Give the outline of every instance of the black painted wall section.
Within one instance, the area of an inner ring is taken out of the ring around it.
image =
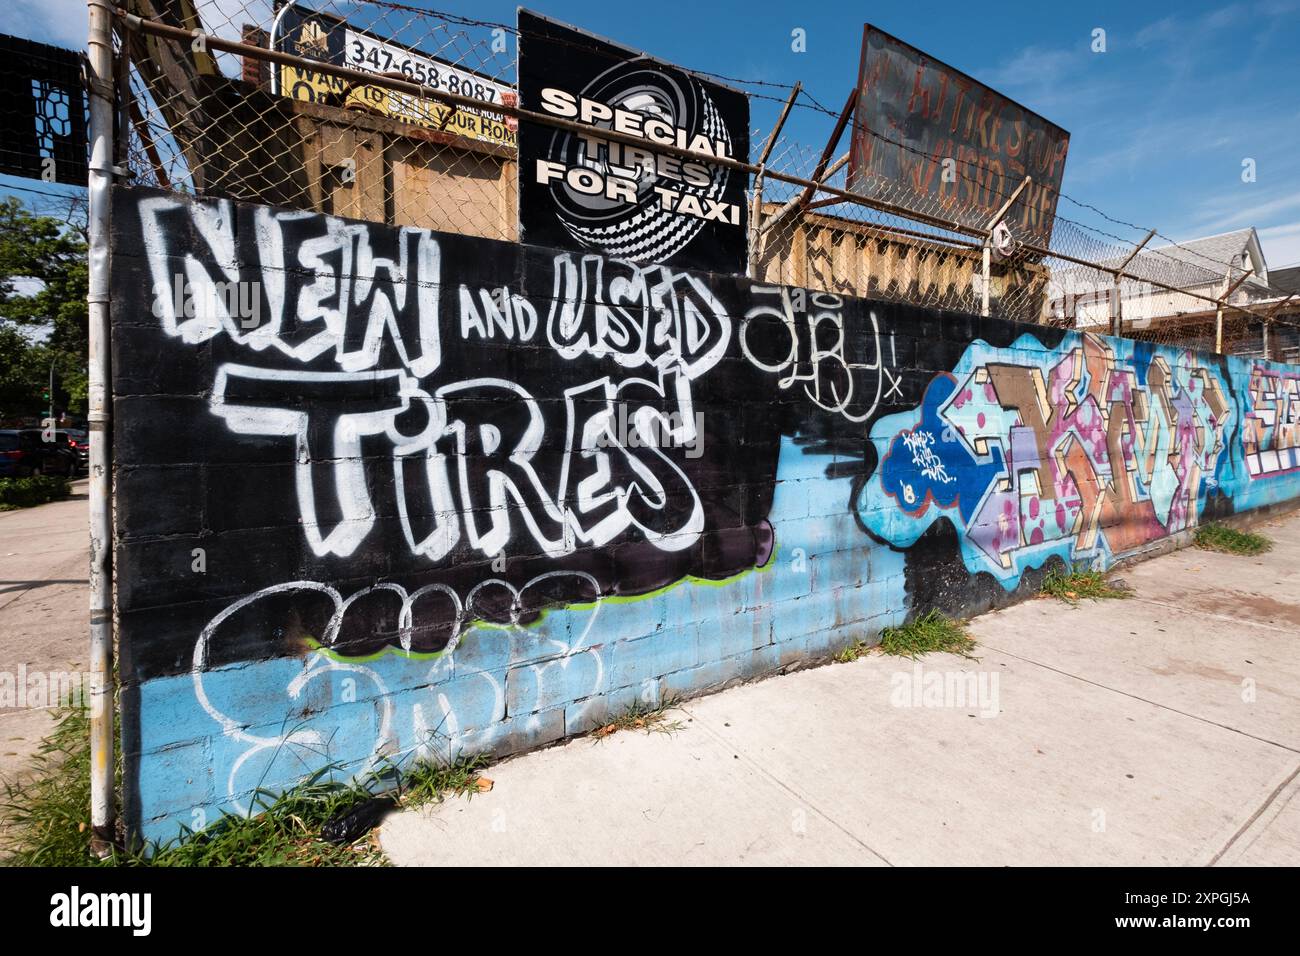
[[[571,253],[119,187],[114,191],[113,364],[117,603],[126,681],[188,671],[198,632],[237,597],[296,579],[327,582],[346,596],[374,583],[395,582],[410,592],[437,583],[465,600],[478,582],[493,576],[520,586],[551,570],[584,571],[529,590],[523,622],[550,605],[645,593],[690,575],[717,580],[767,562],[774,542],[769,519],[781,439],[836,457],[831,473],[865,478],[877,464],[867,434],[878,417],[916,406],[934,375],[952,368],[975,338],[1003,347],[1029,332],[1051,348],[1062,333],[1035,326],[768,286],[737,277],[635,267]],[[364,655],[407,639],[412,650],[438,651],[461,626],[444,591],[433,588],[411,628],[398,621],[400,603],[375,593],[334,645],[344,655]],[[300,653],[324,632],[333,606],[294,595],[291,627],[262,600],[210,665]],[[963,607],[966,571],[941,522],[912,550],[908,587],[938,607]],[[203,303],[189,320],[183,305],[204,279],[232,282],[231,315],[205,324]],[[591,439],[604,412],[626,440],[593,460]],[[347,519],[340,484],[367,499],[373,519]],[[567,501],[572,512],[583,488],[594,489],[580,515],[557,520],[547,505]],[[660,428],[657,448],[636,447],[637,421]],[[478,616],[505,621],[510,609],[477,603]],[[508,526],[508,541],[493,551],[492,529]],[[433,461],[446,470],[445,486],[428,477]],[[304,522],[306,498],[317,520]]]

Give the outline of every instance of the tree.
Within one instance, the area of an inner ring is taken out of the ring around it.
[[[0,201],[0,418],[42,413],[52,364],[55,378],[54,406],[82,414],[86,409],[88,317],[86,299],[88,288],[87,253],[85,241],[76,229],[56,219],[31,213],[18,198],[10,197]]]

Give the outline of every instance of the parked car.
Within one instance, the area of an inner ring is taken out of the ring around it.
[[[89,451],[89,442],[88,431],[74,429],[60,430],[55,434],[65,437],[69,447],[73,449],[78,458],[79,470],[82,474],[88,473]]]
[[[55,433],[51,442],[44,441],[42,430],[38,429],[0,430],[0,477],[25,477],[42,474],[75,477],[81,465],[77,451],[69,443],[66,434],[61,438]]]
[[[3,430],[0,434],[0,478],[9,477],[16,477],[20,475],[20,463],[23,453],[20,449],[20,440],[17,431]]]

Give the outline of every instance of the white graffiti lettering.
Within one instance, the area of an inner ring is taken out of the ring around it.
[[[930,432],[919,430],[905,433],[901,436],[905,445],[912,455],[913,463],[926,478],[946,484],[952,483],[955,479],[947,473],[945,462],[933,451],[934,437]]]
[[[700,419],[694,411],[690,382],[718,363],[730,340],[730,318],[700,280],[666,269],[561,253],[554,261],[554,289],[544,325],[549,346],[562,358],[609,360],[621,369],[648,373],[620,380],[607,375],[565,391],[566,453],[557,474],[540,471],[535,459],[546,438],[543,408],[524,386],[499,376],[469,378],[429,387],[423,384],[443,362],[438,320],[441,251],[428,230],[399,229],[395,252],[376,251],[369,227],[310,214],[255,209],[250,244],[240,241],[231,202],[188,205],[172,198],[152,198],[140,205],[147,254],[156,284],[154,309],[167,333],[196,344],[223,333],[255,352],[273,349],[303,364],[330,357],[337,370],[268,368],[243,362],[222,364],[215,375],[209,406],[234,434],[291,437],[303,534],[315,555],[354,555],[376,525],[376,507],[365,468],[366,448],[391,455],[398,515],[409,550],[436,563],[463,542],[487,557],[501,555],[520,530],[549,557],[567,555],[581,544],[604,545],[632,527],[667,552],[688,548],[704,529],[703,506],[690,481],[667,450],[699,452]],[[478,288],[458,285],[460,336],[466,341],[529,344],[543,325],[531,301],[506,287]],[[240,283],[253,267],[257,278],[255,307]],[[184,223],[200,241],[183,249],[174,242]],[[185,306],[195,296],[207,305],[200,311]],[[185,298],[171,284],[184,283]]]
[[[757,306],[747,312],[739,336],[744,355],[758,368],[780,375],[777,385],[784,390],[801,383],[808,398],[821,408],[855,422],[864,422],[872,416],[884,395],[898,394],[900,380],[884,365],[879,324],[874,311],[870,313],[871,328],[847,335],[842,311],[843,299],[838,295],[777,287],[754,287],[753,294],[777,297],[777,303]],[[850,344],[861,353],[850,355]],[[887,380],[891,383],[888,392],[883,391]],[[804,307],[809,298],[812,308]]]

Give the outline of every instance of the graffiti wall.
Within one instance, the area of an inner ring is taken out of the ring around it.
[[[1296,371],[1134,343],[559,251],[135,189],[117,189],[114,202],[113,347],[117,621],[120,642],[128,816],[146,837],[164,839],[251,807],[255,791],[279,789],[323,768],[341,780],[472,752],[511,753],[589,730],[629,705],[688,695],[813,661],[932,607],[968,614],[1033,592],[1045,571],[1068,563],[1104,567],[1215,517],[1275,504],[1299,495]]]

